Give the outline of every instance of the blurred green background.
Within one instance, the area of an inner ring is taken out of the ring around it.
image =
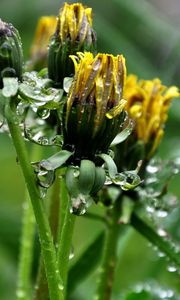
[[[135,73],[141,78],[150,79],[154,77],[160,77],[165,84],[173,84],[180,85],[180,0],[153,0],[149,1],[141,0],[91,0],[81,2],[93,8],[94,27],[97,32],[99,52],[123,53],[127,62],[128,73]],[[12,144],[7,134],[0,134],[0,141],[0,269],[0,299],[5,300],[15,299],[15,287],[17,275],[17,266],[22,210],[22,204],[24,196],[24,183]],[[121,299],[121,293],[139,283],[144,283],[148,280],[157,282],[165,288],[171,288],[180,293],[180,279],[176,272],[172,273],[167,271],[167,263],[165,258],[159,258],[157,254],[139,234],[129,227],[119,247],[120,259],[117,269],[117,274],[115,282],[113,299]],[[33,0],[29,1],[17,0],[0,0],[0,16],[4,21],[12,23],[19,30],[22,40],[26,59],[28,59],[29,51],[38,18],[43,15],[57,14],[62,1],[50,0]],[[180,100],[178,99],[172,105],[164,139],[160,147],[158,155],[164,158],[172,158],[180,156]],[[74,239],[74,261],[103,226],[99,223],[83,218],[78,218]],[[71,299],[77,300],[91,300],[97,277],[96,271],[77,288]],[[180,209],[178,207],[168,216],[167,220],[163,220],[164,225],[169,231],[177,242],[180,240]],[[170,186],[170,190],[180,197],[179,181],[180,177],[178,174],[173,180]]]

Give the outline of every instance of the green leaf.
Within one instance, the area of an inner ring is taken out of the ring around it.
[[[166,239],[157,234],[156,231],[143,220],[140,218],[139,218],[137,214],[133,213],[131,216],[131,220],[130,221],[132,226],[150,242],[154,245],[157,246],[160,251],[166,254],[172,264],[179,270],[180,266],[180,252],[177,252],[176,246],[174,246],[173,242],[170,240]]]
[[[16,95],[18,91],[18,82],[17,78],[3,78],[3,82],[4,88],[3,86],[2,92],[3,96],[9,98],[7,97],[12,97]]]
[[[116,146],[116,145],[121,143],[127,139],[127,138],[131,133],[134,127],[134,122],[131,120],[129,120],[129,122],[127,126],[115,137],[111,144],[111,147]]]
[[[106,164],[108,169],[110,178],[115,178],[116,174],[118,173],[116,165],[112,158],[108,155],[103,153],[101,154],[96,155],[101,158]]]
[[[80,257],[74,264],[70,269],[69,272],[67,290],[68,295],[70,295],[78,285],[82,283],[83,279],[84,281],[88,275],[95,269],[99,262],[101,258],[103,246],[104,236],[104,231],[101,231],[95,239],[87,248],[81,255]]]
[[[60,150],[62,151],[58,152],[54,155],[50,157],[46,160],[42,160],[39,164],[40,167],[45,170],[49,171],[54,170],[62,166],[70,157],[73,153],[69,151],[65,150]]]

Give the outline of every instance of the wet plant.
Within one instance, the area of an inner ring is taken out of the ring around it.
[[[0,20],[0,111],[2,122],[1,130],[9,133],[13,142],[26,184],[27,194],[23,218],[16,297],[17,300],[62,300],[69,299],[75,287],[81,284],[82,277],[87,276],[97,267],[98,278],[95,289],[94,300],[112,300],[115,271],[118,259],[118,244],[130,225],[135,229],[157,248],[158,252],[169,260],[169,270],[179,272],[180,264],[180,253],[178,247],[163,227],[158,218],[166,218],[176,204],[175,197],[168,192],[168,184],[172,177],[179,173],[180,168],[178,160],[170,161],[163,161],[154,157],[165,130],[169,107],[173,99],[180,96],[177,86],[165,87],[159,79],[147,80],[138,80],[136,76],[127,74],[125,57],[121,54],[115,55],[96,52],[96,33],[92,26],[92,10],[79,3],[71,4],[65,3],[60,10],[58,18],[45,16],[40,19],[28,63],[23,61],[23,52],[19,33],[13,26]],[[70,260],[72,256],[72,240],[76,218],[82,217],[100,221],[105,227],[74,264],[70,266]],[[119,296],[123,299],[137,299],[137,293],[153,299],[171,298],[175,295],[173,291],[157,287],[152,294],[148,284],[128,294]],[[37,225],[40,245],[39,267],[32,281],[31,277],[35,224]],[[99,215],[88,210],[94,206],[103,207],[103,214]],[[31,146],[31,153],[29,153],[27,144]],[[53,193],[47,193],[50,187]],[[43,151],[48,148],[48,155]]]

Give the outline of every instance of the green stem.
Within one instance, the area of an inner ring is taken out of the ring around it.
[[[36,178],[29,160],[24,140],[22,136],[21,131],[19,125],[19,121],[15,113],[15,109],[11,109],[10,104],[6,103],[5,113],[7,121],[11,135],[17,154],[21,167],[26,183],[27,187],[31,200],[36,220],[38,226],[41,248],[45,266],[51,300],[59,300],[63,299],[63,290],[61,279],[59,273],[57,272],[58,268],[57,269],[56,255],[51,232],[46,212],[38,188],[36,184]]]
[[[69,258],[72,245],[72,238],[74,226],[75,219],[75,215],[71,214],[69,209],[69,205],[67,205],[66,213],[64,218],[64,222],[61,230],[59,230],[59,240],[58,244],[59,246],[57,255],[58,265],[60,272],[61,277],[63,282],[65,299],[66,299],[66,293],[67,279],[69,260]],[[65,199],[62,199],[61,197],[61,202],[62,201],[66,200],[66,196]]]
[[[109,300],[111,296],[115,268],[117,257],[117,249],[119,230],[119,226],[118,221],[120,216],[121,202],[119,198],[115,203],[111,211],[110,210],[111,216],[110,223],[108,229],[107,227],[104,249],[103,253],[102,262],[99,271],[99,278],[97,290],[95,297],[96,300]]]
[[[26,191],[25,199],[26,199],[23,205],[24,209],[22,233],[20,252],[19,258],[18,275],[17,285],[16,298],[18,300],[30,300],[31,296],[31,278],[33,251],[34,239],[35,223],[34,216],[29,196]]]
[[[16,299],[19,300],[30,300],[31,296],[31,274],[32,268],[33,250],[34,240],[35,226],[35,222],[34,215],[31,203],[28,192],[26,190],[25,196],[25,200],[23,206],[23,210],[22,233],[19,260],[18,273],[17,288],[16,295],[17,295]],[[31,161],[35,161],[39,160],[39,150],[40,148],[35,146],[32,150],[31,157]]]
[[[134,213],[133,213],[131,217],[131,225],[141,234],[153,244],[158,247],[160,251],[167,255],[167,256],[171,261],[173,263],[178,267],[180,267],[180,253],[177,253],[173,247],[172,246],[172,242],[169,241],[164,239],[160,236],[147,224]]]
[[[62,177],[60,179],[60,202],[59,219],[59,225],[57,234],[59,238],[58,239],[60,240],[62,230],[66,213],[69,208],[69,197],[65,182],[65,181],[63,177],[63,169],[62,171]]]
[[[58,222],[59,212],[59,203],[60,199],[59,194],[60,182],[60,178],[57,176],[60,174],[56,174],[56,178],[54,183],[52,192],[50,200],[49,211],[49,221],[51,229],[54,242],[55,246],[56,245],[57,235]],[[48,300],[49,296],[49,294],[46,276],[45,269],[42,257],[42,255],[41,254],[40,259],[39,268],[37,277],[36,290],[35,288],[34,300]]]

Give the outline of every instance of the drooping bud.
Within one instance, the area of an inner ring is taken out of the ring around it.
[[[54,16],[42,16],[39,20],[37,26],[33,43],[31,49],[30,68],[38,71],[44,67],[47,67],[47,61],[48,45],[51,37],[55,31],[57,24],[57,18]]]
[[[1,89],[3,85],[2,80],[3,77],[17,77],[20,81],[22,77],[22,71],[23,57],[21,40],[17,29],[11,24],[3,22],[0,18],[0,87]]]
[[[56,85],[61,85],[63,81],[64,77],[68,77],[74,75],[74,67],[69,55],[75,54],[80,51],[82,52],[87,51],[94,53],[96,44],[96,39],[95,34],[92,28],[92,18],[91,16],[92,12],[91,8],[85,8],[81,3],[69,4],[65,3],[63,7],[60,11],[58,22],[55,34],[52,36],[49,49],[48,60],[48,70],[50,79],[54,80]]]
[[[67,102],[65,106],[64,123],[63,121],[64,131],[64,148],[69,149],[74,151],[74,156],[75,160],[87,159],[94,160],[96,154],[103,152],[106,153],[112,141],[120,129],[125,117],[124,108],[126,104],[126,101],[122,99],[123,89],[126,73],[125,61],[122,55],[115,56],[108,54],[99,54],[94,58],[92,54],[86,52],[85,54],[81,53],[78,53],[79,59],[75,56],[71,57],[74,62],[75,68],[75,77],[71,87]]]
[[[116,164],[126,169],[136,167],[138,160],[144,160],[144,165],[153,156],[164,134],[164,129],[168,116],[168,112],[171,102],[175,97],[179,97],[180,95],[177,87],[173,86],[169,87],[164,86],[159,79],[147,80],[138,80],[135,75],[129,75],[127,78],[124,90],[124,97],[127,101],[126,107],[129,117],[133,119],[135,123],[134,133],[125,141],[124,145],[117,146],[116,153]]]

